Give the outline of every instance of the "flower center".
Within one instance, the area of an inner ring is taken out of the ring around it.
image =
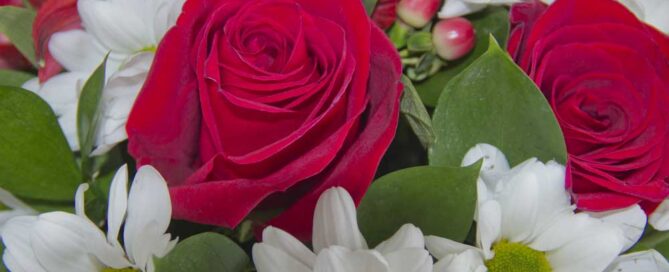
[[[544,253],[530,248],[524,245],[516,243],[510,243],[506,241],[502,241],[492,246],[495,253],[495,257],[485,262],[485,264],[489,272],[551,272],[552,269]]]
[[[150,45],[152,46],[148,46],[140,50],[139,52],[151,52],[155,53],[157,50],[157,46],[155,45]]]
[[[105,268],[101,271],[104,272],[139,272],[139,270],[131,268],[113,269],[115,268]]]

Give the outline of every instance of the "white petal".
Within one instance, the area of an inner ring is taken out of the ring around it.
[[[76,215],[86,218],[87,218],[86,214],[85,213],[85,193],[89,188],[89,184],[85,183],[79,185],[75,193],[75,211]]]
[[[13,209],[31,211],[35,212],[34,211],[31,207],[16,197],[8,191],[3,189],[4,188],[0,188],[0,202],[6,206]]]
[[[478,144],[471,148],[465,155],[461,164],[461,166],[468,166],[473,164],[482,159],[483,159],[483,164],[481,168],[481,172],[504,172],[510,169],[508,161],[504,154],[497,148],[489,144],[481,143],[483,144]]]
[[[41,86],[40,85],[39,79],[40,78],[36,77],[25,82],[22,86],[22,88],[33,92],[35,93],[38,92]]]
[[[639,205],[634,205],[627,208],[611,211],[599,213],[588,213],[592,216],[600,219],[607,223],[612,224],[618,227],[623,231],[625,238],[625,245],[622,251],[624,252],[633,246],[639,240],[643,233],[646,223],[646,215]]]
[[[458,254],[469,250],[480,251],[477,248],[467,245],[456,242],[445,238],[434,236],[426,236],[425,239],[426,246],[428,250],[434,257],[438,259],[442,259],[449,255]]]
[[[87,32],[91,33],[104,47],[116,52],[131,54],[142,50],[155,44],[153,33],[150,26],[144,21],[143,16],[152,16],[151,12],[146,1],[120,0],[112,0],[108,1],[100,0],[80,0],[78,3],[78,10],[84,26]]]
[[[345,247],[354,250],[367,248],[366,242],[359,229],[356,216],[355,206],[353,200],[347,191],[340,187],[335,187],[327,190],[320,196],[315,209],[313,229],[313,239],[312,239],[314,251],[318,254],[321,250],[330,246],[337,245]]]
[[[596,219],[591,219],[591,222],[582,229],[576,229],[571,226],[566,230],[577,233],[570,241],[556,250],[547,252],[547,257],[554,272],[583,272],[602,271],[617,257],[624,245],[624,239],[622,231],[618,228],[612,225],[604,223]]]
[[[313,267],[316,259],[316,255],[308,249],[305,245],[288,233],[282,230],[270,226],[264,229],[262,237],[263,239],[263,243],[271,246],[284,252],[307,267]]]
[[[665,231],[669,230],[669,199],[665,199],[655,210],[648,218],[648,223],[656,229],[656,230]]]
[[[646,250],[648,251],[636,252],[620,256],[604,271],[608,272],[664,272],[669,271],[669,263],[661,254],[654,250]]]
[[[137,96],[144,83],[155,54],[146,52],[138,54],[129,59],[127,63],[123,64],[110,78],[103,91],[100,126],[98,136],[96,140],[97,147],[92,153],[94,156],[102,154],[109,150],[118,143],[127,139],[127,135],[125,131],[125,125],[130,112]]]
[[[669,2],[665,0],[627,0],[629,1],[622,1],[635,12],[637,12],[637,15],[649,24],[655,27],[662,32],[669,33],[669,21],[666,17],[666,14],[669,14]],[[641,10],[644,12],[639,12]]]
[[[138,171],[131,187],[128,199],[127,217],[124,229],[124,239],[126,251],[131,261],[140,268],[145,268],[152,259],[151,256],[165,253],[166,248],[169,244],[169,234],[166,240],[164,234],[169,225],[171,217],[171,203],[168,189],[165,181],[158,171],[151,166],[143,166]]]
[[[465,0],[466,2],[471,3],[483,4],[494,5],[511,4],[521,2],[524,0]]]
[[[316,272],[389,272],[389,264],[381,254],[372,250],[360,250],[352,251],[347,248],[339,246],[332,246],[321,251],[318,255],[316,263],[313,271]]]
[[[464,0],[446,0],[443,6],[439,12],[438,17],[442,19],[457,17],[462,16],[476,12],[486,7],[486,4],[481,4],[469,3]]]
[[[540,187],[538,178],[533,172],[527,171],[523,171],[511,177],[503,192],[497,198],[502,210],[502,226],[501,231],[502,237],[512,242],[523,242],[532,237],[538,220],[538,207],[541,200],[539,194]]]
[[[152,10],[153,10],[155,15],[153,21],[154,30],[155,34],[155,41],[161,41],[164,35],[170,28],[176,24],[177,19],[181,12],[185,0],[152,0],[153,4]]]
[[[532,241],[526,245],[538,251],[550,251],[555,250],[580,237],[590,229],[592,224],[598,224],[602,225],[603,223],[597,219],[592,218],[588,214],[584,213],[575,214],[571,213],[564,213]]]
[[[52,212],[43,214],[39,216],[38,226],[43,226],[43,232],[39,233],[36,226],[36,236],[41,237],[44,244],[51,245],[57,245],[63,242],[58,239],[67,239],[72,242],[73,248],[65,251],[70,251],[70,254],[85,254],[90,258],[76,257],[88,260],[89,258],[94,265],[99,265],[98,261],[109,267],[116,268],[123,268],[131,266],[125,257],[123,249],[119,246],[113,246],[107,243],[103,232],[92,222],[86,218],[62,212]],[[57,231],[61,237],[51,237],[53,231]],[[97,260],[91,259],[96,256]],[[51,251],[53,251],[53,246],[51,246]],[[45,254],[49,254],[48,250]],[[40,255],[37,256],[41,260]]]
[[[379,245],[374,249],[382,254],[388,254],[388,253],[402,249],[408,249],[412,248],[425,249],[425,244],[424,237],[422,231],[418,228],[411,224],[405,224],[389,239],[379,244]]]
[[[305,266],[305,264],[287,253],[266,243],[258,243],[253,246],[252,253],[254,263],[257,271],[260,272],[281,272],[285,271],[304,272],[308,272],[312,271],[310,267]]]
[[[403,249],[397,250],[384,255],[389,265],[391,272],[432,272],[433,268],[433,262],[432,258],[428,252],[421,248],[405,248]]]
[[[455,254],[436,263],[434,268],[434,272],[483,272],[487,271],[486,267],[485,267],[483,258],[480,253],[475,250],[470,249],[458,254]]]
[[[502,215],[501,208],[498,202],[493,200],[489,200],[479,206],[477,224],[477,241],[479,246],[483,251],[485,256],[492,257],[491,247],[494,242],[499,240],[501,232],[501,221]]]
[[[37,216],[19,216],[21,217],[16,217],[7,222],[2,232],[2,239],[6,248],[3,255],[3,260],[5,264],[10,271],[16,271],[41,272],[46,271],[42,265],[40,264],[35,255],[30,243],[30,235],[37,220]]]
[[[60,212],[54,212],[41,215],[33,228],[30,238],[32,247],[36,257],[43,266],[52,271],[80,271],[84,272],[100,270],[101,265],[88,250],[88,243],[92,242],[87,234],[92,232],[99,231],[92,223],[88,224],[84,218],[72,214]]]
[[[77,29],[55,33],[51,38],[49,42],[49,50],[53,56],[63,67],[69,71],[84,72],[89,73],[96,69],[100,64],[104,58],[106,51],[100,44],[95,41],[94,37],[89,34],[85,31]]]
[[[127,186],[128,180],[128,174],[127,165],[123,165],[116,173],[111,184],[109,194],[109,200],[107,212],[107,240],[111,245],[119,246],[118,237],[121,225],[125,218],[127,206],[128,198]]]

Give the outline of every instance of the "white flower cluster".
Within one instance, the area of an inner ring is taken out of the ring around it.
[[[431,236],[423,237],[420,230],[412,225],[405,225],[392,237],[372,250],[368,249],[364,239],[358,230],[353,201],[344,189],[338,188],[328,190],[320,198],[315,214],[313,233],[313,252],[287,233],[271,227],[265,230],[262,243],[256,245],[253,250],[253,257],[259,272],[309,271],[354,271],[391,272],[395,271],[436,272],[469,272],[502,271],[549,271],[589,272],[604,271],[643,271],[654,272],[669,271],[669,263],[654,250],[617,257],[636,242],[643,232],[646,221],[645,213],[637,206],[605,214],[575,213],[568,194],[564,188],[565,167],[554,162],[543,163],[535,159],[531,159],[511,169],[504,155],[496,148],[482,143],[471,149],[465,157],[462,165],[467,165],[483,159],[484,163],[478,182],[477,229],[476,247],[458,243],[441,237]],[[423,244],[438,261],[433,264],[424,249]]]
[[[56,33],[52,36],[48,46],[52,56],[68,71],[53,77],[42,84],[36,79],[26,82],[23,87],[40,95],[53,109],[72,150],[79,150],[79,142],[77,134],[77,109],[79,98],[84,84],[93,72],[102,62],[105,55],[109,53],[106,69],[106,83],[102,94],[101,117],[93,155],[99,155],[109,150],[116,144],[126,139],[125,125],[134,102],[145,80],[154,58],[154,51],[168,29],[175,24],[185,0],[78,0],[77,5],[84,29],[71,30]]]

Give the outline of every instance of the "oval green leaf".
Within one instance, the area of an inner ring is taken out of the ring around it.
[[[36,64],[35,57],[35,51],[33,43],[32,32],[33,21],[34,21],[36,15],[34,10],[30,9],[11,6],[0,7],[0,33],[5,34],[12,43],[31,63]]]
[[[0,70],[0,86],[20,87],[26,82],[36,76],[25,72],[12,70],[6,70],[2,69],[4,70]]]
[[[469,167],[461,168],[422,166],[409,168],[394,172],[380,178],[374,182],[358,207],[358,221],[362,232],[371,246],[391,237],[401,226],[407,223],[413,224],[421,229],[425,235],[435,235],[448,238],[457,241],[464,241],[471,227],[476,203],[476,182],[479,173],[480,163]]]
[[[94,146],[100,118],[100,107],[105,81],[107,55],[102,62],[88,79],[84,85],[79,99],[77,115],[77,129],[80,146],[81,160],[81,168],[84,176],[89,182],[92,178],[94,165],[90,155]]]
[[[491,6],[484,10],[466,17],[472,22],[476,32],[476,44],[473,50],[466,56],[458,60],[448,63],[443,70],[423,81],[416,83],[416,87],[424,103],[431,107],[436,106],[439,97],[448,81],[457,75],[476,60],[479,56],[486,52],[488,45],[489,36],[492,34],[499,41],[505,45],[509,32],[509,26],[508,11],[502,7],[495,7]]]
[[[202,271],[237,272],[247,271],[250,262],[249,258],[243,250],[235,243],[227,237],[216,233],[208,232],[192,236],[178,244],[168,255],[163,258],[155,260],[156,264],[156,272],[179,272]]]
[[[515,165],[531,157],[536,157],[543,161],[555,160],[564,165],[567,157],[566,147],[561,130],[549,104],[533,82],[510,58],[492,38],[489,50],[459,75],[449,82],[437,105],[433,117],[433,124],[436,140],[429,152],[430,165],[439,166],[450,166],[459,165],[466,152],[477,143],[487,143],[497,146],[505,153],[511,165]]]
[[[76,188],[82,180],[72,152],[49,105],[33,93],[19,88],[9,87],[0,87],[0,159],[0,187],[4,188],[21,197],[32,199],[63,201],[72,201]]]

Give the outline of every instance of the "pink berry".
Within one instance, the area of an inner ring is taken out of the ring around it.
[[[429,23],[435,15],[439,7],[441,0],[400,0],[397,7],[397,14],[404,22],[413,27],[417,28],[421,28],[427,25],[428,21]]]
[[[444,20],[437,23],[433,29],[433,42],[438,55],[447,60],[455,60],[460,58],[469,53],[474,47],[476,38],[475,35],[475,31],[471,23],[467,19],[460,17]]]

